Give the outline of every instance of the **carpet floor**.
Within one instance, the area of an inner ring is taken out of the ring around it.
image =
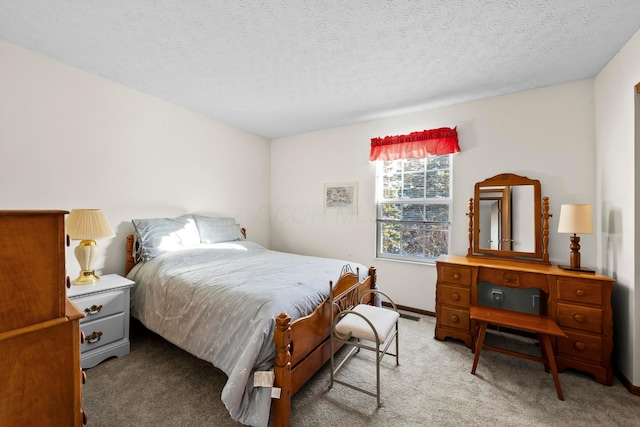
[[[292,426],[347,425],[351,427],[406,426],[640,426],[640,397],[632,395],[616,378],[612,386],[600,385],[587,374],[569,370],[559,374],[565,401],[558,401],[551,374],[544,371],[542,364],[489,351],[483,352],[475,375],[469,374],[474,357],[469,348],[457,340],[434,340],[435,317],[417,316],[417,320],[400,318],[400,366],[396,366],[394,357],[385,357],[381,367],[382,407],[378,408],[374,398],[337,384],[330,391],[328,363],[294,396],[292,406]],[[87,382],[83,387],[83,408],[89,417],[88,427],[200,426],[241,426],[230,418],[219,397],[227,377],[222,372],[171,344],[132,320],[130,355],[107,360],[87,371]],[[343,378],[372,390],[375,386],[375,368],[372,352],[362,351],[338,373]],[[524,338],[492,331],[485,342],[539,354],[536,343]]]

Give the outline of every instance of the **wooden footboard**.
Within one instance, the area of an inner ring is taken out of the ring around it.
[[[275,386],[281,388],[280,399],[273,399],[273,415],[274,427],[290,427],[291,397],[330,359],[330,345],[329,341],[331,316],[328,297],[310,315],[293,321],[286,313],[281,313],[276,319],[275,341],[276,353],[274,370],[275,374]],[[361,283],[360,288],[361,293],[368,289],[374,289],[376,285],[376,267],[370,267],[368,277]],[[345,285],[334,289],[334,294],[338,295],[349,287]],[[372,298],[364,303],[373,303]]]
[[[276,326],[274,340],[276,349],[275,366],[275,386],[281,389],[281,398],[273,400],[273,413],[274,427],[290,427],[291,405],[291,397],[330,359],[330,346],[329,339],[331,318],[328,297],[309,315],[294,321],[285,313],[281,313],[275,320]],[[126,246],[126,274],[136,265],[133,235],[128,235]],[[362,282],[360,287],[361,293],[366,290],[376,288],[376,267],[370,267],[368,277]],[[349,286],[338,281],[334,289],[335,296],[346,290]],[[369,301],[364,302],[372,303],[372,296]],[[243,234],[247,232],[243,228]]]

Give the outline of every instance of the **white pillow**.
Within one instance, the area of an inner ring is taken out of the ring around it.
[[[194,220],[191,214],[176,218],[164,218],[132,219],[137,245],[137,261],[147,261],[165,252],[173,251],[198,246],[200,243],[200,236]]]
[[[241,231],[240,226],[236,223],[234,218],[222,217],[209,217],[195,214],[193,215],[200,237],[200,241],[205,244],[244,240],[244,237]]]

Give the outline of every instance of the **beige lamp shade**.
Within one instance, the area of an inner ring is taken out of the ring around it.
[[[93,240],[103,238],[108,238],[115,237],[115,234],[101,209],[75,209],[70,212],[66,222],[67,233],[72,240]]]
[[[563,204],[561,207],[558,228],[558,233],[581,234],[594,234],[591,205],[587,204]]]

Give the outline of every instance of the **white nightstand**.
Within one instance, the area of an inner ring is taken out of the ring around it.
[[[84,369],[93,367],[111,356],[122,356],[128,354],[130,350],[129,331],[130,288],[134,285],[133,281],[115,274],[108,274],[100,277],[100,281],[92,285],[72,285],[67,291],[67,296],[86,316],[80,320],[80,328],[84,338],[81,348],[81,366]]]

